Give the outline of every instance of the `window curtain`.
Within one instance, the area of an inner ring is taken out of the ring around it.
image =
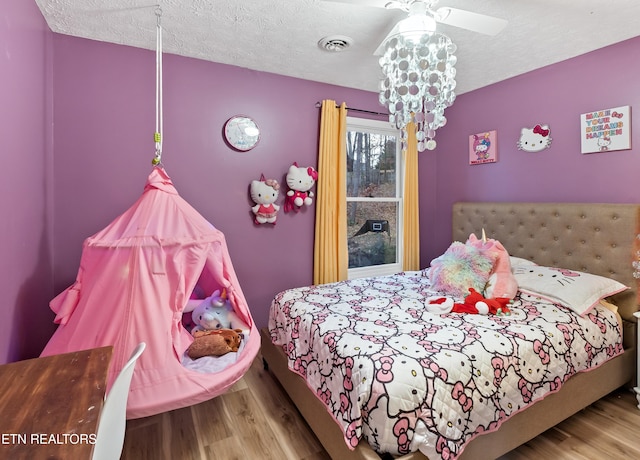
[[[403,154],[404,173],[403,218],[403,271],[420,270],[419,213],[418,182],[418,158],[416,132],[416,128],[414,123],[409,123],[406,128],[408,136],[407,147]]]
[[[347,222],[346,201],[346,126],[347,107],[344,101],[338,108],[334,100],[324,100],[322,104],[320,129],[317,192],[314,249],[314,274],[313,279],[314,285],[346,280],[348,276]]]

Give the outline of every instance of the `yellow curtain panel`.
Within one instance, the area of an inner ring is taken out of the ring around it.
[[[344,101],[338,109],[334,100],[323,100],[321,110],[318,171],[314,249],[314,284],[323,284],[347,279],[348,261],[347,236],[346,195],[346,126],[347,107]]]
[[[315,231],[314,250],[314,284],[323,284],[347,279],[348,261],[346,203],[346,124],[347,108],[344,102],[338,108],[334,100],[323,100],[321,110]],[[403,152],[404,174],[404,198],[403,219],[404,223],[403,242],[403,270],[420,270],[418,183],[418,157],[415,124],[407,125],[408,139],[407,149]]]
[[[420,269],[420,249],[419,226],[419,197],[418,191],[419,187],[418,174],[418,158],[416,134],[416,128],[414,123],[411,123],[406,126],[408,137],[407,148],[403,153],[404,175],[403,239],[403,270],[407,271]]]

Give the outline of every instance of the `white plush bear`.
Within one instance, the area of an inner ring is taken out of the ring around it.
[[[250,193],[252,200],[257,204],[251,208],[255,216],[254,221],[257,224],[263,224],[268,223],[276,225],[277,213],[281,206],[274,204],[279,195],[279,183],[274,179],[270,179],[266,180],[263,174],[260,180],[252,180],[250,188]]]
[[[301,206],[308,206],[312,204],[314,194],[310,190],[316,182],[318,175],[315,169],[311,167],[298,167],[295,162],[290,167],[286,176],[286,181],[289,188],[285,201],[284,208],[285,212],[292,210],[298,211]]]

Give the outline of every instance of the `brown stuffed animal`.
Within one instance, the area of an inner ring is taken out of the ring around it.
[[[240,329],[218,329],[214,330],[198,331],[194,332],[194,341],[187,350],[188,356],[192,359],[197,359],[204,356],[221,356],[231,352],[237,352],[243,337],[239,334],[243,331]]]

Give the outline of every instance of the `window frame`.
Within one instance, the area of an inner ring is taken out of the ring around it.
[[[404,224],[403,220],[404,192],[404,167],[401,140],[401,131],[395,128],[386,120],[376,120],[347,116],[346,132],[357,131],[396,137],[396,196],[371,198],[367,197],[346,197],[347,208],[349,202],[388,202],[397,203],[396,234],[396,263],[372,265],[366,267],[348,268],[348,279],[389,275],[403,271],[403,238]]]

